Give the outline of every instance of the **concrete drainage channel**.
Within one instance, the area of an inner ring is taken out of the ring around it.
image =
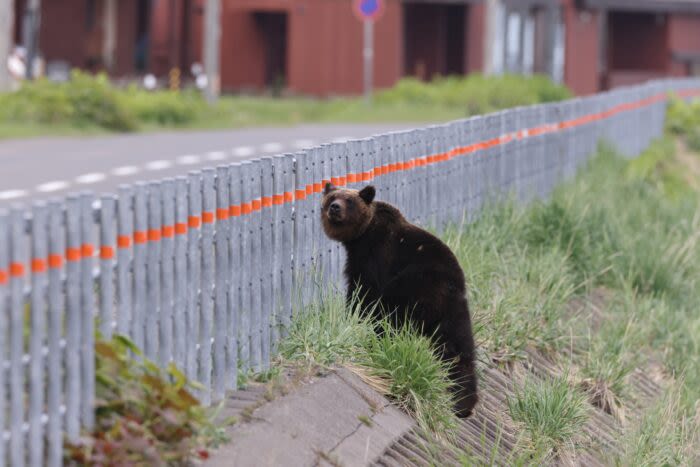
[[[514,393],[514,382],[527,378],[539,380],[560,376],[563,372],[561,362],[570,361],[571,355],[560,355],[557,361],[532,349],[524,362],[506,367],[482,366],[480,380],[480,402],[474,415],[468,419],[460,421],[455,441],[448,443],[420,430],[416,422],[372,389],[347,368],[338,368],[322,376],[305,377],[297,372],[287,372],[277,384],[252,383],[247,389],[230,393],[222,417],[236,416],[237,422],[229,427],[230,443],[215,451],[205,465],[213,467],[234,466],[380,466],[384,467],[417,466],[470,465],[476,463],[490,465],[512,465],[516,459],[521,459],[519,446],[525,436],[509,415],[508,400]],[[620,451],[622,421],[599,407],[591,405],[588,420],[574,451],[555,458],[552,465],[607,466]],[[654,377],[653,363],[649,362],[630,374],[629,384],[631,397],[623,409],[632,418],[661,397],[664,392],[665,380]]]

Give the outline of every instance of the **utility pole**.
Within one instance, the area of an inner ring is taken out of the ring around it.
[[[221,7],[220,0],[206,0],[205,9],[204,47],[203,56],[205,74],[207,78],[207,83],[205,91],[205,95],[208,102],[213,103],[219,98],[220,88],[220,73],[219,69],[220,55],[220,51]]]
[[[33,78],[34,66],[34,62],[38,53],[38,49],[40,22],[41,0],[28,0],[25,9],[24,20],[23,41],[26,51],[26,78],[30,80]]]
[[[14,0],[0,0],[0,92],[8,91],[10,88],[10,76],[8,66],[8,59],[12,49],[14,12]]]
[[[115,54],[117,42],[117,0],[105,0],[103,24],[104,33],[102,54],[103,58],[103,62],[107,70],[111,72],[116,64],[115,58]]]

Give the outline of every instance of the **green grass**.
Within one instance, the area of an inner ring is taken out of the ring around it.
[[[549,449],[568,451],[573,451],[576,438],[580,436],[581,430],[588,419],[589,406],[584,394],[570,387],[567,377],[541,381],[526,381],[524,385],[515,391],[515,396],[508,400],[510,414],[514,421],[521,423],[530,435],[534,446],[545,446]]]
[[[147,92],[134,86],[123,88],[112,87],[104,75],[93,77],[81,72],[74,72],[71,82],[53,83],[43,80],[24,84],[18,92],[0,95],[0,138],[63,134],[161,130],[166,129],[197,129],[232,128],[249,126],[290,125],[313,122],[340,122],[355,123],[400,122],[422,123],[452,120],[514,106],[561,100],[571,96],[569,91],[540,76],[528,77],[516,76],[484,77],[476,74],[465,77],[438,78],[429,84],[406,78],[392,88],[378,91],[372,104],[368,106],[362,98],[338,97],[323,99],[302,97],[224,96],[213,106],[208,106],[197,92],[191,90]]]
[[[448,376],[448,366],[439,360],[428,338],[423,337],[410,327],[395,329],[385,322],[380,324],[384,332],[379,335],[375,332],[375,324],[367,319],[360,317],[357,307],[346,309],[345,298],[340,293],[325,291],[319,301],[305,308],[297,310],[288,337],[280,344],[280,353],[283,358],[308,365],[326,367],[336,364],[347,364],[376,389],[394,399],[396,404],[414,416],[421,426],[434,432],[447,435],[454,427],[453,403]]]

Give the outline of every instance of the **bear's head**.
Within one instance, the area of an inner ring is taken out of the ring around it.
[[[324,189],[321,213],[322,222],[325,233],[330,239],[342,242],[352,241],[364,233],[371,221],[374,214],[373,202],[375,195],[375,187],[366,185],[361,191],[337,187],[328,182]]]

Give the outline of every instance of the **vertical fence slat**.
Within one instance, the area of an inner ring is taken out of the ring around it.
[[[82,378],[81,419],[86,429],[91,429],[94,423],[95,361],[94,345],[95,327],[95,286],[93,281],[95,232],[93,209],[93,195],[89,193],[83,193],[80,198],[81,258],[80,266],[81,282],[81,330],[81,374]]]
[[[198,367],[200,316],[200,309],[199,302],[201,282],[201,259],[200,255],[201,241],[201,213],[202,205],[201,182],[201,172],[193,171],[188,174],[188,235],[187,273],[188,277],[186,316],[187,327],[186,340],[186,375],[193,380],[199,380]]]
[[[200,397],[206,406],[211,402],[212,376],[212,343],[214,300],[213,296],[215,280],[214,233],[214,224],[216,205],[215,180],[215,170],[206,168],[202,173],[202,241],[201,250],[202,254],[201,261],[202,267],[200,304],[201,308],[200,335],[199,343],[200,347],[199,356],[199,381],[205,387]]]
[[[161,262],[161,310],[159,324],[159,352],[160,362],[164,366],[173,360],[173,311],[176,294],[174,287],[175,274],[174,269],[175,229],[175,206],[174,179],[165,179],[161,185],[162,197]]]
[[[81,302],[80,289],[81,280],[80,261],[81,236],[80,225],[80,199],[76,197],[69,197],[66,206],[66,214],[67,246],[66,255],[67,259],[66,270],[67,311],[66,328],[66,391],[66,431],[69,439],[74,439],[78,436],[80,429],[81,380],[80,359]]]
[[[261,295],[262,291],[261,283],[262,279],[262,227],[261,204],[261,160],[253,160],[250,167],[251,211],[249,218],[250,228],[250,242],[249,246],[251,255],[250,269],[251,279],[251,315],[252,319],[251,354],[251,367],[256,373],[263,369],[262,352],[262,338],[263,316]]]
[[[146,275],[147,297],[147,304],[145,320],[145,354],[147,358],[157,361],[159,352],[159,322],[161,318],[161,250],[162,244],[161,240],[162,222],[161,187],[160,183],[154,182],[148,184],[148,233]]]
[[[281,325],[282,291],[281,277],[282,241],[283,233],[282,228],[284,220],[282,211],[284,203],[284,155],[277,155],[272,158],[272,177],[271,197],[272,201],[271,212],[271,243],[270,247],[271,253],[271,281],[269,290],[271,307],[270,324],[270,355],[274,358],[279,340]]]
[[[110,196],[103,196],[101,199],[100,216],[100,274],[99,278],[100,290],[100,305],[99,309],[100,325],[100,330],[103,338],[108,339],[112,336],[113,329],[115,296],[114,285],[114,260],[116,247],[115,242],[117,238],[115,226],[116,205],[114,197]]]
[[[49,239],[49,269],[48,302],[49,306],[48,327],[48,346],[47,365],[48,373],[47,406],[48,419],[47,430],[48,445],[47,464],[51,467],[62,466],[63,426],[61,413],[64,371],[66,364],[61,346],[64,324],[63,320],[65,303],[62,274],[64,270],[64,264],[63,259],[66,251],[65,234],[65,229],[63,221],[63,203],[54,199],[49,205],[48,231],[50,232]]]
[[[271,336],[271,329],[273,325],[273,296],[275,292],[273,288],[273,243],[272,239],[273,223],[272,201],[273,185],[273,169],[271,157],[263,157],[261,161],[261,276],[261,287],[262,327],[261,332],[262,354],[262,369],[268,369],[270,364]]]
[[[175,295],[173,311],[173,357],[176,365],[186,371],[187,339],[186,334],[192,330],[187,327],[187,289],[192,286],[187,280],[187,258],[188,236],[187,221],[188,211],[187,192],[188,188],[186,177],[176,177],[175,182],[175,223],[174,228],[175,232],[174,249],[174,277]]]
[[[29,466],[41,466],[44,462],[44,442],[42,418],[44,406],[44,367],[43,348],[46,332],[46,296],[47,278],[46,274],[48,253],[47,226],[48,228],[47,209],[45,202],[36,202],[32,210],[31,234],[30,238],[31,269],[30,324],[29,344],[30,363],[29,432],[28,440],[29,454]]]
[[[8,420],[7,393],[7,381],[5,367],[6,359],[9,354],[8,349],[8,315],[9,308],[8,304],[9,292],[8,286],[9,282],[10,220],[7,211],[0,208],[0,356],[0,437],[0,465],[6,465],[7,459],[7,454],[6,443],[4,437],[7,424],[11,419]]]
[[[121,185],[118,190],[117,211],[118,232],[117,243],[117,292],[118,296],[117,307],[117,333],[121,335],[129,335],[131,320],[133,314],[132,289],[132,276],[133,228],[134,216],[133,206],[134,202],[132,188],[127,185]]]
[[[214,400],[221,400],[224,396],[227,381],[231,379],[227,367],[227,347],[231,343],[227,341],[228,303],[229,281],[229,242],[228,237],[229,225],[229,167],[221,166],[216,169],[216,217],[215,240],[215,259],[216,263],[215,282],[215,309],[213,375],[213,392],[212,396]]]
[[[233,389],[237,388],[238,382],[239,353],[240,343],[239,339],[242,304],[241,299],[241,280],[243,273],[243,266],[241,262],[241,226],[243,221],[241,210],[242,197],[241,188],[242,173],[240,163],[231,164],[229,171],[230,222],[229,227],[229,268],[231,272],[229,287],[229,298],[228,333],[227,360],[230,371],[229,387]]]
[[[132,336],[134,344],[140,349],[144,349],[144,339],[146,307],[146,262],[148,219],[146,184],[142,183],[135,184],[134,205],[133,260],[133,287],[134,293],[132,329]]]
[[[19,207],[11,209],[10,218],[10,265],[9,269],[10,279],[10,358],[9,387],[11,395],[10,418],[11,416],[10,464],[14,466],[21,466],[25,464],[25,446],[23,429],[25,408],[24,388],[25,384],[24,371],[22,360],[24,352],[24,327],[25,321],[24,290],[27,260],[26,243],[24,236],[24,210]]]
[[[247,372],[251,365],[252,337],[252,307],[251,303],[252,277],[250,273],[251,258],[251,241],[253,233],[250,213],[252,209],[251,196],[252,192],[251,179],[252,163],[248,161],[243,161],[240,166],[241,180],[240,184],[241,196],[241,248],[241,265],[246,268],[247,273],[241,276],[240,284],[241,290],[238,339],[239,345],[239,356],[242,371]]]

